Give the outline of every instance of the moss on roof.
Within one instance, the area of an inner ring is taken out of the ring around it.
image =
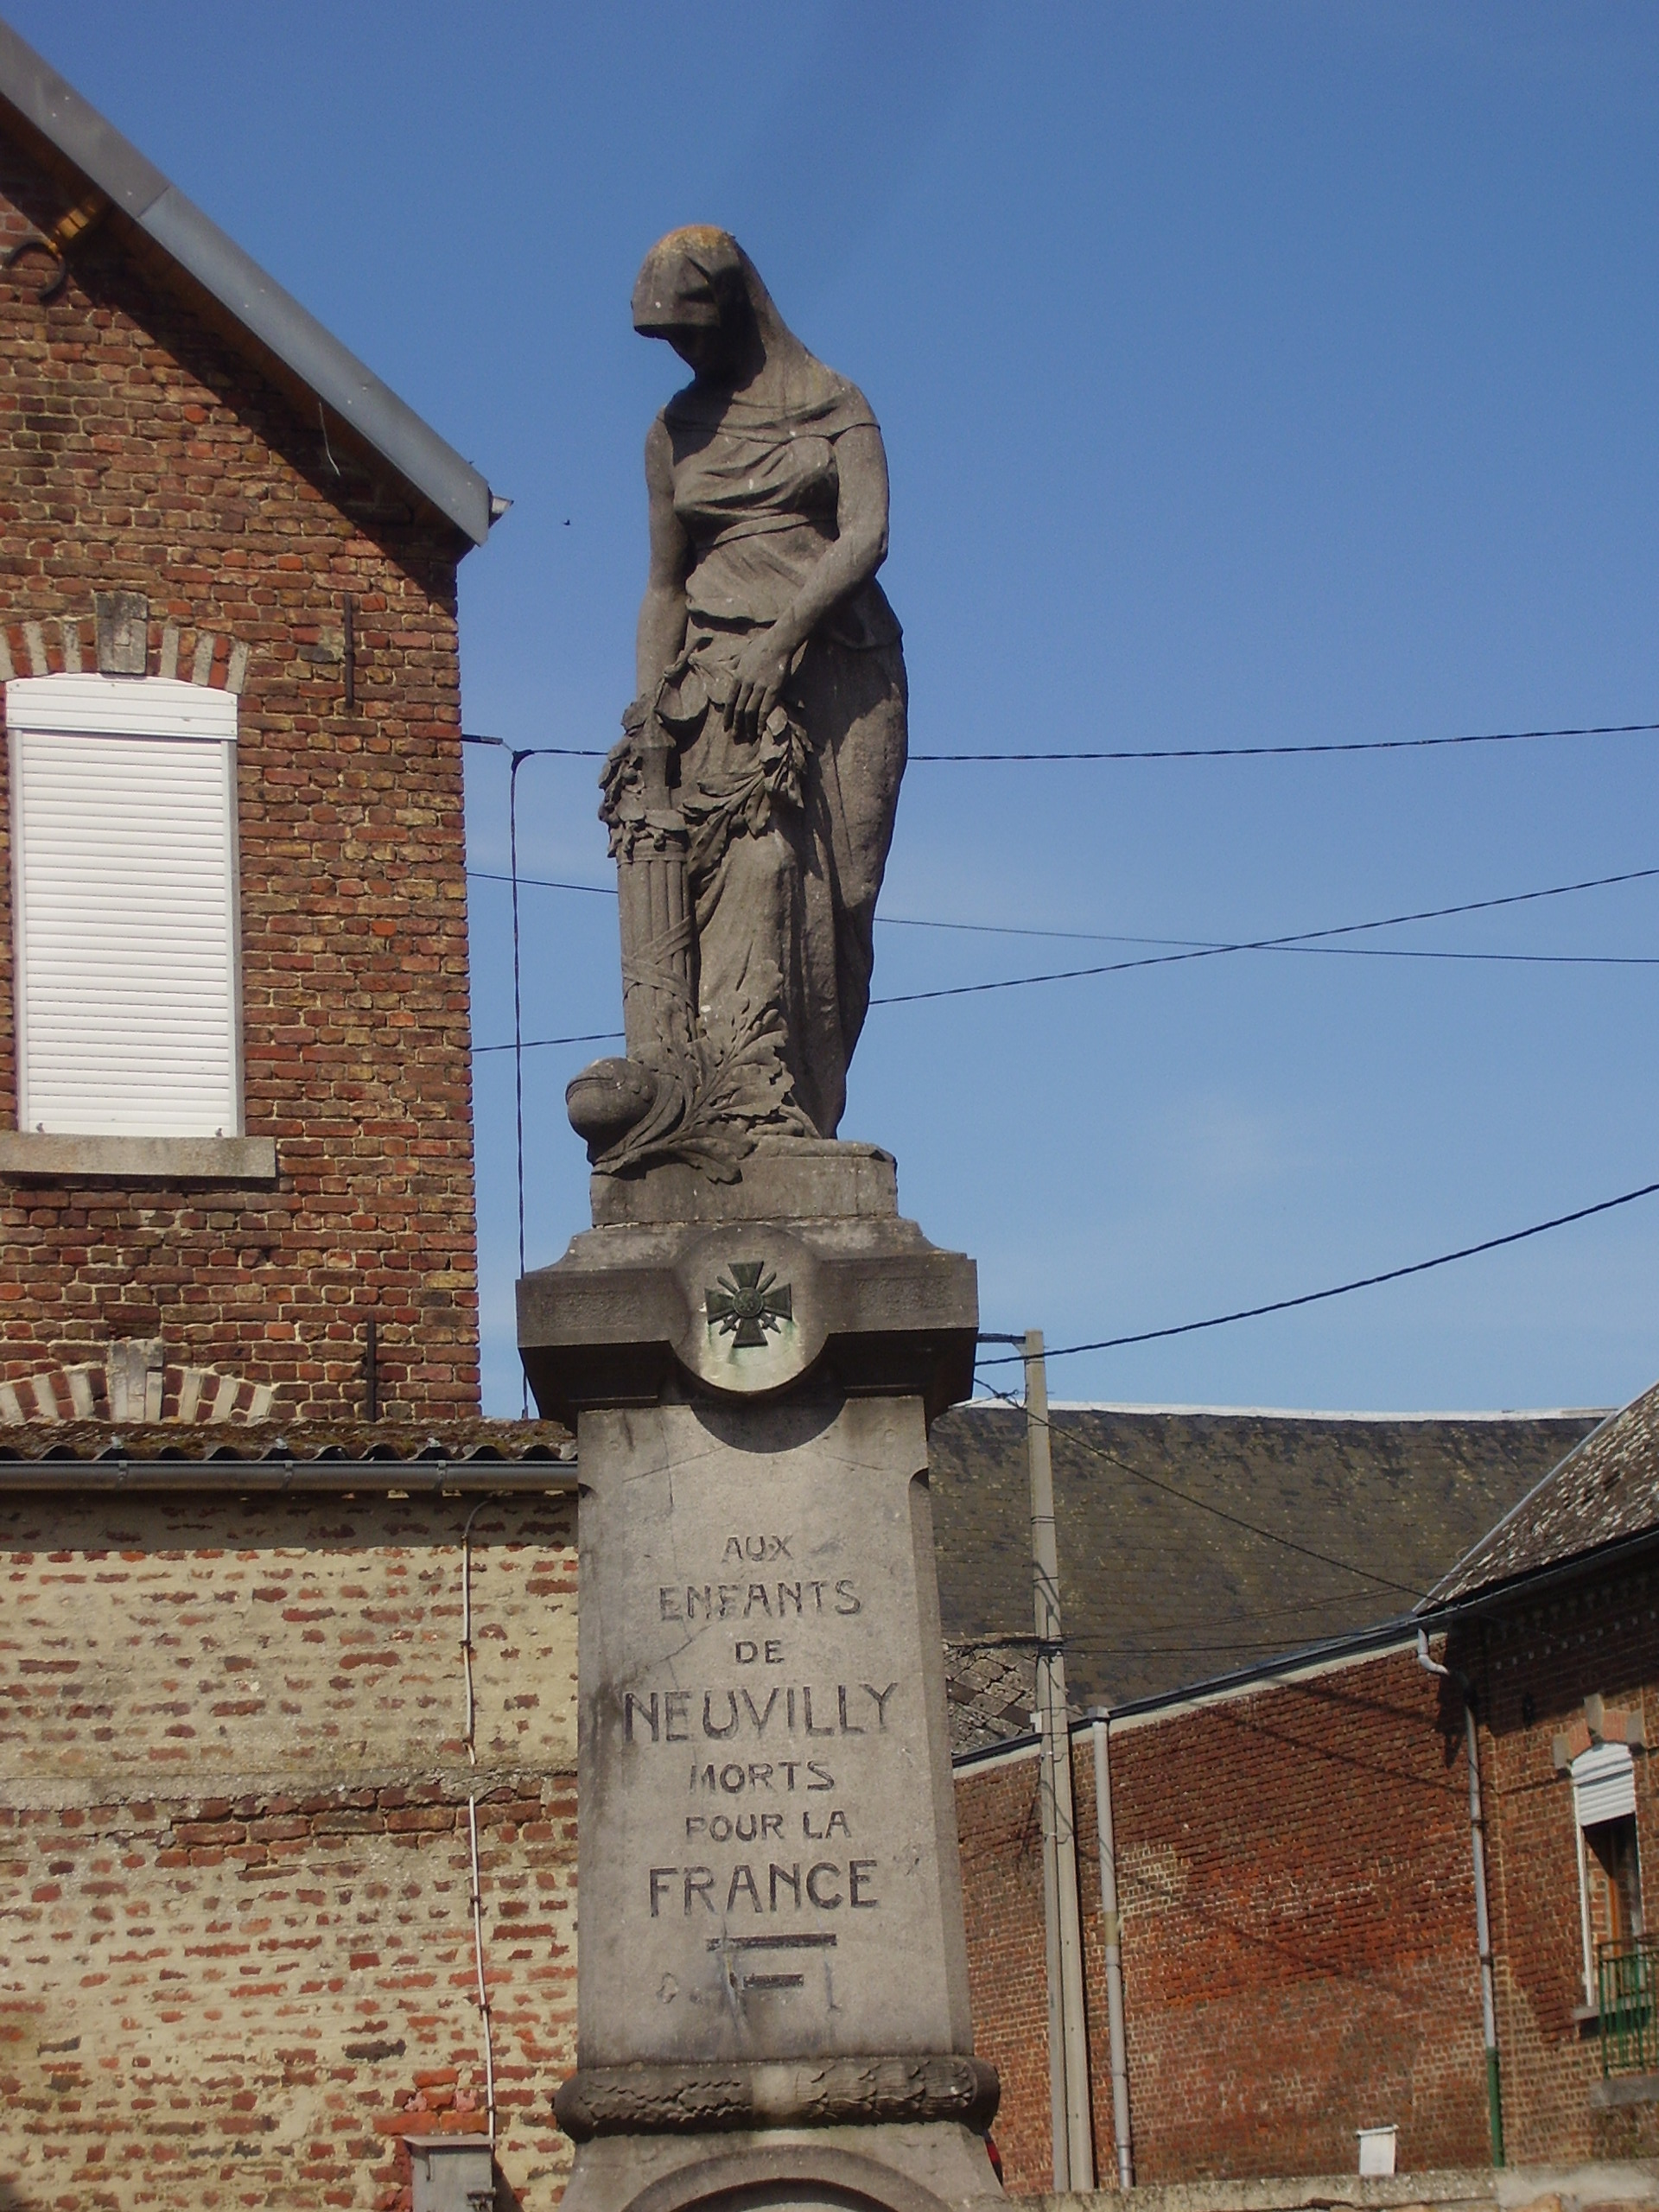
[[[1154,1696],[1402,1615],[1599,1421],[1595,1412],[1417,1418],[1060,1408],[1052,1414],[1052,1452],[1068,1694],[1074,1707]],[[944,1633],[952,1651],[959,1749],[969,1741],[968,1654],[999,1652],[991,1732],[1014,1732],[1020,1699],[1008,1694],[1007,1663],[1016,1656],[1029,1683],[1032,1630],[1028,1486],[1022,1410],[979,1404],[955,1408],[932,1429],[932,1486]]]

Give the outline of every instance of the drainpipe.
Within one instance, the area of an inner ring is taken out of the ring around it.
[[[1420,1628],[1417,1637],[1417,1662],[1427,1672],[1456,1682],[1462,1694],[1465,1719],[1471,1832],[1491,2151],[1494,2167],[1503,2168],[1505,2163],[1493,1971],[1485,1870],[1485,1847],[1473,1688],[1466,1675],[1430,1658],[1427,1631]]]
[[[1121,1942],[1109,1761],[1109,1715],[1095,1715],[1091,1722],[1102,1913],[1102,1929],[1107,1993],[1109,2059],[1113,2099],[1113,2128],[1120,2190],[1127,2191],[1134,2186],[1133,2152],[1128,2078]]]

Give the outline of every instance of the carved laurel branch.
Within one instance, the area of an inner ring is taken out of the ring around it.
[[[746,1077],[769,1077],[776,1056],[764,1008],[745,1008],[732,1033],[718,1039],[703,1035],[677,1041],[656,1069],[657,1098],[649,1114],[594,1164],[602,1172],[618,1173],[675,1160],[693,1165],[717,1183],[740,1180],[741,1162],[754,1147],[754,1132],[739,1117]]]

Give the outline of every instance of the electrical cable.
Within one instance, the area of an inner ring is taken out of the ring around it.
[[[521,942],[517,846],[517,789],[518,772],[528,755],[518,750],[512,753],[509,785],[509,830],[512,901],[514,1085],[515,1104],[517,1205],[519,1275],[521,1281],[526,1271],[524,1146],[524,1135],[522,1001],[521,986]],[[521,1418],[528,1418],[529,1390],[527,1371],[521,1381]]]
[[[614,886],[594,886],[567,880],[531,878],[520,875],[516,879],[521,888],[533,887],[599,895],[614,899],[619,895]],[[510,874],[467,868],[465,871],[467,879],[506,883],[515,880]]]
[[[472,1049],[474,1056],[507,1052],[529,1051],[573,1045],[624,1041],[624,1033],[591,1033],[490,1045],[474,1046]]]
[[[1020,1401],[993,1384],[981,1382],[983,1389],[1048,1431],[1051,1436],[1059,1435],[1152,1488],[1294,1553],[1417,1599],[1424,1594],[1393,1579],[1298,1542],[1144,1472],[1072,1428],[1059,1428],[1052,1418],[1034,1417]],[[1024,1364],[1024,1355],[1014,1355],[1020,1364]],[[986,1364],[1007,1363],[998,1360]]]
[[[930,764],[1063,763],[1069,761],[1179,760],[1388,752],[1659,732],[1659,721],[1630,724],[1496,732],[1405,739],[1185,747],[982,753],[911,753],[910,760]]]
[[[1535,954],[1403,948],[1332,947],[1323,940],[1547,899],[1659,877],[1659,868],[1649,868],[1522,893],[1261,939],[1211,943],[1175,940],[1181,949],[1084,968],[874,997],[873,1007],[914,1003],[1182,963],[1224,954],[1286,950],[1329,951],[1410,958],[1528,964],[1659,965],[1659,958],[1648,956]],[[474,1046],[475,1055],[513,1049],[517,1052],[581,1043],[616,1041],[621,1033],[588,1033],[522,1041],[516,1034],[513,1044]],[[989,925],[940,925],[951,927],[977,928]],[[515,916],[515,961],[518,944]],[[1130,938],[1129,942],[1171,942]]]
[[[1659,868],[1649,868],[1529,892],[1400,914],[1370,921],[1211,946],[1199,946],[1088,967],[874,997],[872,1006],[906,1004],[994,992],[1201,960],[1222,954],[1274,950],[1312,944],[1319,940],[1510,906],[1659,876]]]
[[[1529,953],[1474,950],[1357,947],[1275,943],[1239,947],[1218,941],[1185,939],[1116,932],[1048,929],[918,918],[877,915],[877,926],[1077,942],[1156,945],[1214,953],[1239,949],[1315,952],[1345,957],[1552,965],[1659,966],[1659,956]],[[616,898],[616,888],[559,880],[518,877],[519,888],[532,887]],[[508,874],[468,868],[468,879],[507,883],[513,880]]]
[[[1631,1204],[1659,1192],[1658,1180],[1526,1227],[1446,1253],[1319,1290],[1187,1323],[1050,1349],[1046,1357],[1051,1359],[1163,1340],[1300,1307],[1415,1275],[1513,1244]],[[1015,1354],[977,1361],[976,1366],[997,1366],[1020,1363],[1020,1355]],[[987,1385],[998,1397],[1007,1395]]]
[[[1503,731],[1402,739],[1205,747],[967,753],[910,753],[909,762],[918,765],[1050,764],[1073,761],[1149,761],[1302,756],[1403,751],[1659,732],[1659,721],[1627,724]],[[606,759],[604,748],[538,747],[521,749],[540,755],[578,759]],[[495,736],[463,732],[462,743],[512,750],[507,741]]]

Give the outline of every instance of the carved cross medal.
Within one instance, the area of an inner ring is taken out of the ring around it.
[[[718,1285],[705,1291],[706,1314],[711,1329],[732,1338],[734,1348],[764,1346],[769,1332],[778,1332],[785,1322],[792,1319],[792,1286],[786,1284],[775,1287],[777,1273],[759,1262],[730,1262]]]

